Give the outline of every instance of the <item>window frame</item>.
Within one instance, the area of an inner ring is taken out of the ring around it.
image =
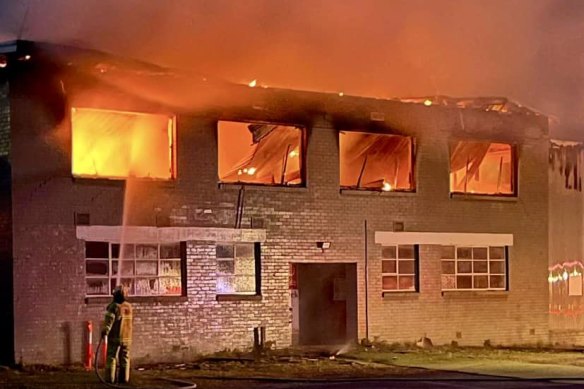
[[[186,242],[180,242],[132,243],[124,244],[133,246],[133,258],[127,258],[124,260],[132,260],[133,266],[133,275],[127,275],[121,274],[120,279],[123,280],[150,279],[155,278],[159,280],[162,278],[180,278],[180,293],[160,294],[135,294],[136,283],[128,293],[128,297],[135,298],[170,298],[186,296]],[[116,282],[117,274],[114,274],[114,263],[117,263],[117,273],[122,271],[119,259],[122,252],[118,251],[118,256],[114,257],[114,246],[119,245],[118,250],[121,250],[122,245],[118,242],[106,241],[84,241],[84,251],[85,249],[84,262],[85,298],[91,299],[110,296],[112,287]],[[87,257],[87,243],[108,244],[108,258]],[[92,294],[88,293],[88,280],[104,280],[107,279],[108,291],[106,294]],[[136,246],[157,246],[157,259],[140,259],[136,258]],[[137,261],[144,262],[156,263],[156,275],[136,275],[136,265]],[[87,271],[87,265],[92,262],[107,262],[108,271],[106,275],[89,275]],[[179,244],[179,258],[161,258],[161,246],[168,245],[175,245]],[[161,264],[164,262],[179,263],[180,275],[161,275]]]
[[[215,247],[216,252],[215,257],[215,262],[217,266],[215,282],[215,292],[217,299],[233,297],[238,298],[243,298],[257,296],[262,296],[261,289],[261,242],[216,242]],[[226,277],[230,276],[237,277],[235,273],[235,263],[237,259],[236,248],[237,245],[250,245],[252,248],[254,259],[254,275],[253,273],[255,290],[252,292],[236,292],[238,291],[220,293],[217,289],[219,277]],[[233,246],[233,258],[225,257],[217,257],[217,246]],[[221,273],[218,266],[220,261],[233,261],[234,274],[225,273]]]
[[[389,193],[393,192],[406,193],[415,193],[417,189],[416,160],[416,154],[417,150],[416,143],[416,138],[412,135],[407,135],[371,130],[340,129],[339,129],[338,132],[339,158],[339,184],[341,191],[357,191]],[[357,185],[342,185],[341,182],[340,172],[342,163],[342,155],[340,151],[340,142],[342,133],[355,133],[359,134],[372,135],[395,136],[410,139],[410,157],[409,155],[411,169],[410,173],[410,177],[412,185],[410,189],[397,189],[393,188],[387,191],[386,191],[381,188],[369,188]]]
[[[381,260],[381,269],[380,273],[381,277],[381,285],[382,295],[397,293],[419,293],[420,287],[419,248],[419,244],[396,244],[392,245],[382,246],[382,252],[380,256]],[[413,277],[414,281],[413,285],[413,289],[399,289],[399,278],[401,276]],[[413,263],[414,273],[401,274],[399,271],[399,261],[412,261]],[[400,246],[411,246],[413,249],[413,254],[414,258],[399,258],[399,250]],[[396,276],[396,289],[384,289],[383,284],[383,278]],[[395,261],[396,271],[394,272],[383,272],[383,261]],[[395,248],[395,258],[383,258],[383,249]]]
[[[518,146],[515,142],[508,140],[487,140],[483,139],[455,138],[449,141],[448,150],[448,173],[449,193],[450,197],[466,196],[473,197],[495,197],[514,198],[518,197],[519,175],[519,150]],[[452,191],[452,155],[457,143],[460,142],[470,142],[496,144],[504,144],[510,146],[511,154],[511,179],[512,193],[492,193],[461,191]]]
[[[442,292],[497,292],[509,290],[509,246],[466,245],[440,245],[441,251],[446,247],[450,247],[454,248],[454,258],[444,258],[443,251],[440,256],[440,286]],[[467,276],[471,278],[471,288],[458,288],[458,276]],[[476,276],[483,276],[487,278],[487,288],[478,288],[474,286]],[[486,261],[487,272],[474,272],[475,261]],[[504,287],[491,287],[491,277],[502,277],[504,283]],[[503,259],[497,258],[491,258],[491,248],[503,248]],[[487,255],[486,259],[480,258],[474,259],[474,249],[487,249]],[[459,272],[459,262],[471,262],[471,272]],[[503,273],[496,273],[491,271],[491,262],[502,263]],[[445,276],[452,276],[454,280],[454,288],[444,288],[444,280]],[[458,258],[459,254],[459,249],[471,249],[471,258]],[[454,262],[454,273],[444,273],[444,262]]]
[[[295,188],[307,188],[307,169],[306,164],[307,158],[306,154],[307,150],[307,141],[309,129],[308,126],[302,124],[260,120],[221,118],[215,122],[216,129],[217,161],[217,181],[219,186],[240,185],[260,187]],[[299,154],[300,172],[301,182],[297,184],[287,184],[283,183],[277,184],[239,181],[225,181],[221,179],[219,171],[219,154],[220,150],[219,137],[219,122],[231,122],[248,124],[269,125],[288,127],[294,127],[300,130]]]

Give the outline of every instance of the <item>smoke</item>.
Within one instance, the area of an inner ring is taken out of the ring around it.
[[[254,79],[264,85],[378,97],[416,96],[442,94],[454,96],[505,96],[558,118],[566,128],[582,121],[584,58],[584,2],[577,0],[437,0],[253,0],[247,1],[203,0],[145,1],[135,0],[26,0],[16,1],[0,0],[0,39],[20,38],[87,47],[180,69],[187,69],[237,82],[246,83]]]

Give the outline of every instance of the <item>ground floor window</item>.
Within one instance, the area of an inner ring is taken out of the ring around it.
[[[507,290],[508,286],[507,273],[507,248],[499,246],[479,247],[447,246],[441,246],[442,254],[442,290]]]
[[[259,243],[222,243],[216,245],[217,275],[216,291],[218,295],[231,294],[253,295],[260,294],[260,247]]]
[[[382,248],[382,292],[408,291],[418,291],[418,247],[414,245],[399,245],[397,246],[387,246]]]
[[[87,297],[96,296],[109,296],[116,285],[121,284],[127,286],[130,296],[174,296],[183,294],[184,286],[183,278],[186,255],[181,243],[125,244],[122,247],[119,243],[87,241],[85,245],[86,293]]]

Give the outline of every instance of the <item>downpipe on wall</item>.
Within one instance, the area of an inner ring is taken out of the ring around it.
[[[94,369],[95,373],[99,380],[102,384],[108,387],[120,389],[126,389],[129,387],[124,385],[119,385],[107,382],[101,375],[98,368],[99,354],[102,344],[104,338],[101,336],[97,346],[96,353],[94,359]],[[197,388],[197,384],[186,381],[172,379],[160,377],[159,379],[169,382],[172,382],[178,384],[177,388],[184,389],[193,389]],[[150,388],[142,386],[139,387],[133,386],[131,387],[142,389],[150,389]]]
[[[369,280],[368,241],[368,230],[367,221],[365,218],[364,223],[364,265],[365,269],[364,273],[365,283],[365,338],[368,343],[369,341]]]

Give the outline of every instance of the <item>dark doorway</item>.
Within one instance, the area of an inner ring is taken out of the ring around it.
[[[0,365],[10,365],[14,364],[14,339],[13,280],[12,245],[11,191],[11,170],[10,165],[6,157],[0,157]]]
[[[292,313],[298,315],[298,341],[300,345],[338,345],[357,340],[357,305],[356,264],[335,263],[331,264],[314,263],[312,264],[296,264],[298,295],[297,312]]]

